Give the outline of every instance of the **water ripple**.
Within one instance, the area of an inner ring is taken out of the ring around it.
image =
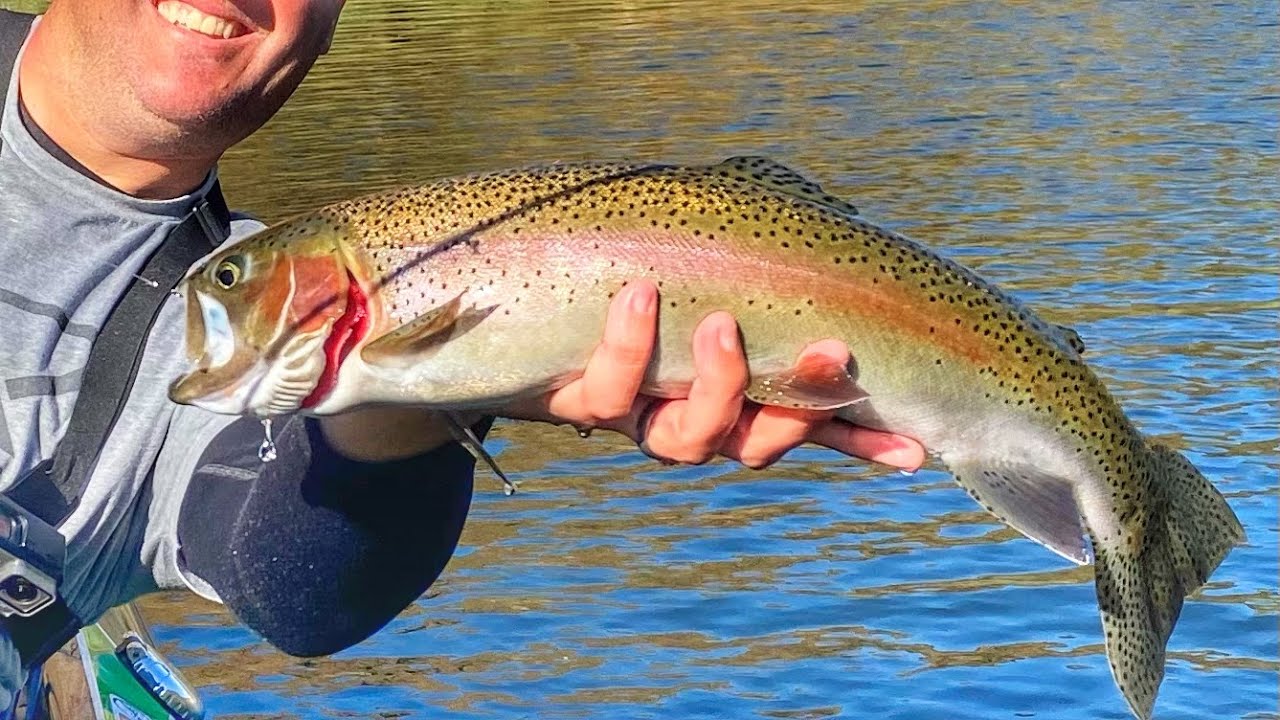
[[[916,236],[971,265],[1084,337],[1090,361],[1143,430],[1186,451],[1226,493],[1250,533],[1201,593],[1188,600],[1171,643],[1159,717],[1277,719],[1278,370],[1280,360],[1279,82],[1273,3],[956,3],[692,2],[433,3],[413,2],[348,4],[333,50],[271,126],[225,158],[222,177],[234,203],[272,219],[357,193],[450,174],[557,160],[639,158],[699,163],[738,153],[768,154],[813,176],[878,222]],[[602,717],[1128,718],[1105,663],[1089,568],[1075,568],[988,517],[943,473],[931,467],[909,479],[817,449],[800,449],[766,473],[719,464],[663,469],[615,438],[502,423],[490,442],[523,491],[508,499],[484,472],[461,549],[438,584],[380,634],[332,658],[296,660],[270,650],[214,607],[183,596],[156,596],[145,605],[164,647],[205,691],[210,709],[226,717]]]

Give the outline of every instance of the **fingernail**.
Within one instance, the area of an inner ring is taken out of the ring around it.
[[[923,464],[923,459],[920,446],[913,442],[905,440],[894,444],[894,446],[878,453],[874,460],[883,464],[895,467],[910,472],[918,471]]]
[[[641,314],[649,314],[653,313],[656,307],[656,298],[655,293],[649,291],[645,288],[636,285],[628,284],[627,291],[631,293],[629,300],[629,307],[633,312]]]
[[[739,332],[736,323],[726,322],[718,329],[718,337],[720,346],[723,351],[731,353],[736,353],[739,348]]]

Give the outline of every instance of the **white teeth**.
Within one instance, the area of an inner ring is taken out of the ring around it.
[[[156,7],[162,17],[171,23],[208,36],[227,39],[243,34],[245,30],[242,25],[234,21],[206,14],[178,0],[161,0]]]

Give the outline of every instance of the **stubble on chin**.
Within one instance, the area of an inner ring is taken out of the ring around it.
[[[318,36],[303,41],[310,46],[262,77],[254,78],[254,57],[226,58],[226,65],[190,64],[191,78],[177,69],[189,66],[181,47],[164,35],[149,37],[156,25],[147,14],[156,12],[147,0],[128,2],[54,2],[45,21],[54,20],[63,26],[59,51],[70,61],[63,64],[61,96],[72,101],[68,109],[78,116],[81,132],[94,136],[96,145],[124,155],[162,163],[171,160],[216,160],[222,153],[260,128],[278,111],[305,77],[323,44]]]

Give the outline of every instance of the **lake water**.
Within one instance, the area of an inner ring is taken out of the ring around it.
[[[334,46],[281,115],[224,161],[222,178],[233,204],[273,220],[326,202],[406,182],[531,163],[588,159],[712,162],[734,154],[768,154],[854,202],[868,218],[936,246],[1026,299],[1048,319],[1074,326],[1088,343],[1090,362],[1145,431],[1184,450],[1226,494],[1250,535],[1187,606],[1173,635],[1158,718],[1278,718],[1277,356],[1280,345],[1277,3],[897,2],[861,9],[839,2],[349,2]],[[1090,568],[1075,568],[988,517],[942,472],[931,466],[910,478],[817,449],[800,449],[764,473],[730,466],[662,467],[607,435],[583,440],[567,429],[504,424],[488,443],[523,491],[510,499],[484,470],[459,554],[430,592],[377,636],[332,658],[302,661],[273,652],[216,607],[178,593],[143,602],[162,646],[199,686],[218,717],[573,718],[1128,718],[1104,660]]]

